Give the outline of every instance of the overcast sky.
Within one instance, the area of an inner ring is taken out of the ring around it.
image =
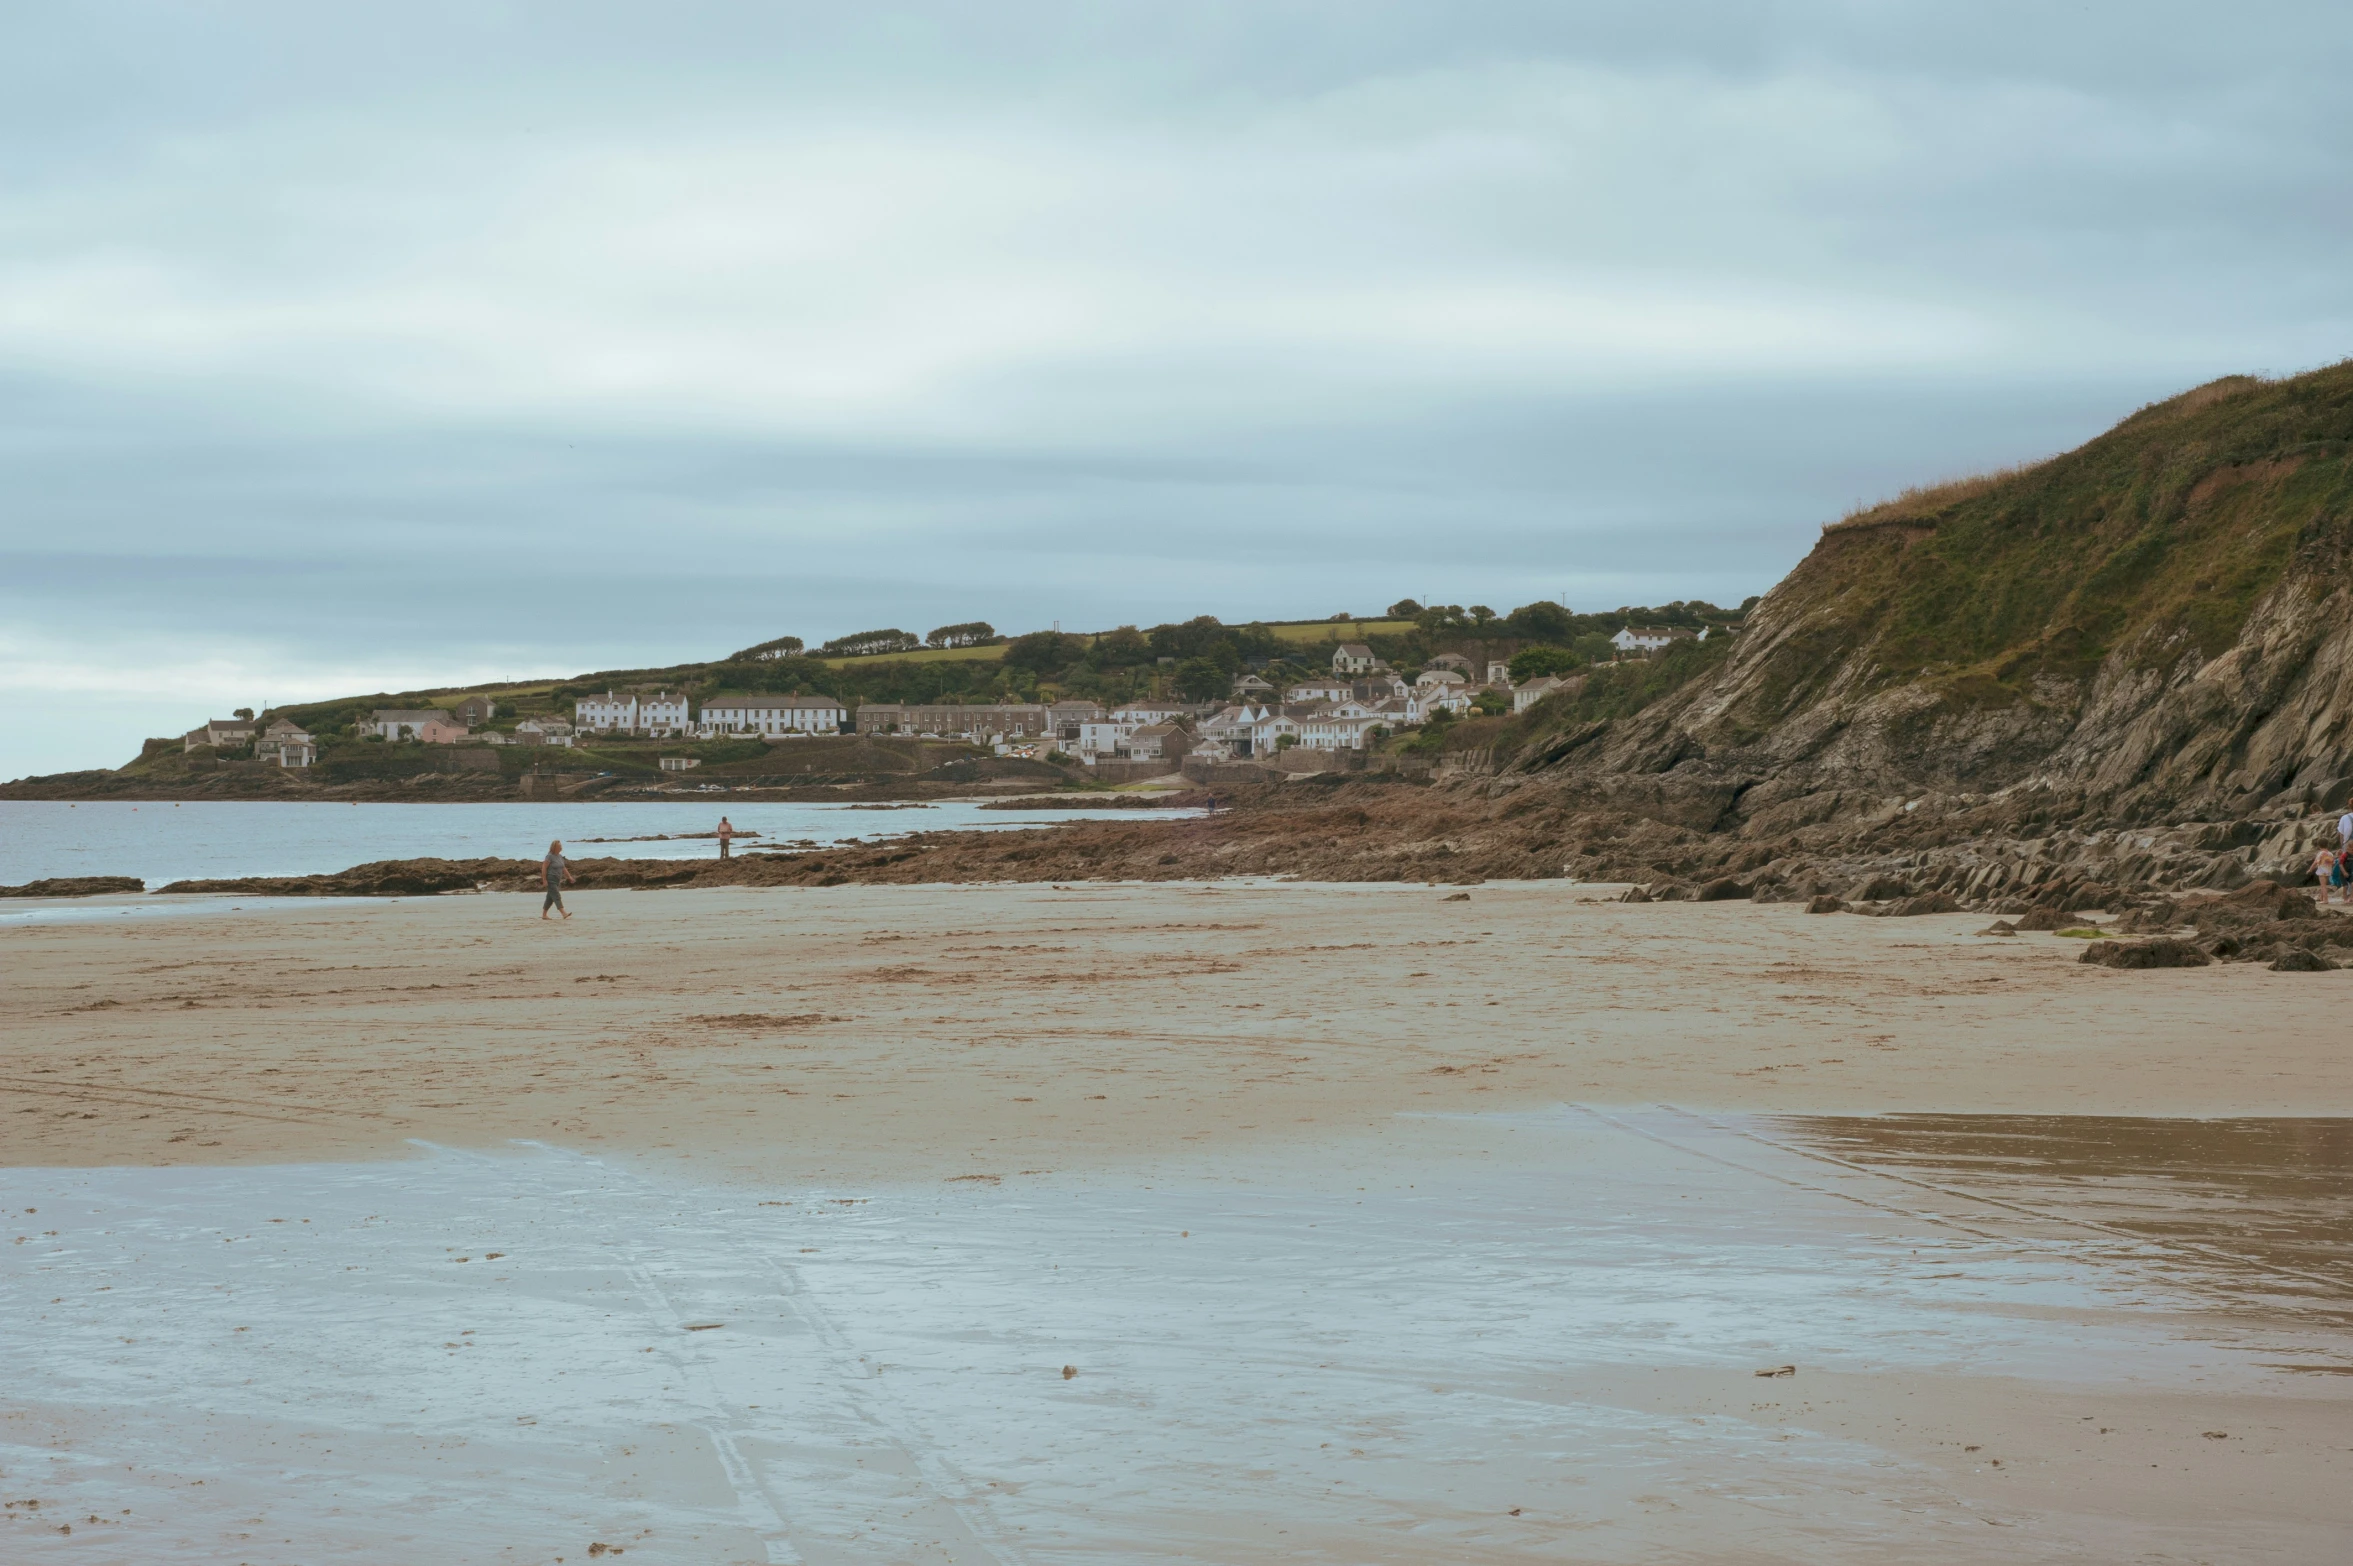
[[[2226,372],[2294,372],[2352,353],[2353,36],[2340,5],[1952,4],[1176,4],[250,4],[9,6],[0,28],[0,524],[0,776],[122,762],[141,739],[263,701],[701,658],[766,638],[986,618],[1002,629],[1371,612],[1402,595],[1507,608],[1543,596],[1581,609],[1765,591],[1847,507],[1925,481],[2063,450],[2146,402]]]

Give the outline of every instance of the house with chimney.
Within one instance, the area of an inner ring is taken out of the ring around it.
[[[317,749],[315,737],[287,719],[278,719],[270,724],[255,742],[255,759],[284,768],[306,768],[316,763]]]
[[[820,695],[757,695],[716,695],[704,701],[698,731],[705,735],[752,735],[774,737],[838,734],[847,709],[835,697]]]
[[[255,738],[257,726],[252,719],[213,719],[184,736],[184,752],[203,746],[217,748],[228,748],[245,745]]]

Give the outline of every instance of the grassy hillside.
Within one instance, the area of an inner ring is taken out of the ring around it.
[[[2080,448],[2037,464],[1913,491],[1826,526],[1816,547],[1757,608],[1744,635],[1730,647],[1686,648],[1647,664],[1597,674],[1578,695],[1548,702],[1511,723],[1497,741],[1499,753],[1547,753],[1542,742],[1580,740],[1597,720],[1626,718],[1686,689],[1709,748],[1759,742],[1834,691],[1846,698],[1911,685],[1931,699],[1914,717],[2078,702],[2096,671],[2175,670],[2185,658],[2212,659],[2234,646],[2259,601],[2294,569],[2341,573],[2353,558],[2353,361],[2282,381],[2230,376],[2142,410]]]
[[[2224,379],[2143,410],[2083,447],[2027,469],[1909,494],[1825,528],[1821,542],[1772,596],[1774,619],[1805,621],[1747,716],[1764,724],[1821,680],[1834,649],[1867,655],[1882,683],[1923,678],[1952,699],[2000,705],[2032,697],[2039,678],[2081,681],[2117,652],[2144,666],[2168,666],[2188,650],[2212,658],[2233,644],[2260,594],[2278,582],[2301,547],[2343,542],[2353,507],[2353,363],[2286,380]]]

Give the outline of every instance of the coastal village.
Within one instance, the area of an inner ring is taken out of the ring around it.
[[[698,701],[672,689],[612,689],[574,699],[569,717],[535,713],[498,726],[502,704],[495,694],[471,694],[433,708],[371,708],[354,725],[362,739],[392,745],[464,748],[478,757],[508,747],[565,749],[605,741],[700,742],[743,739],[774,743],[849,735],[947,740],[988,748],[994,755],[1079,766],[1107,782],[1131,782],[1180,773],[1203,779],[1221,767],[1254,765],[1294,773],[1340,767],[1391,740],[1470,716],[1519,714],[1554,695],[1573,696],[1587,683],[1585,669],[1535,672],[1560,660],[1485,660],[1444,651],[1403,672],[1364,641],[1332,644],[1326,669],[1274,683],[1253,669],[1236,672],[1225,701],[1194,701],[1152,696],[1109,702],[1072,698],[1023,702],[845,702],[818,693],[716,693]],[[321,738],[287,717],[242,713],[191,729],[177,741],[184,752],[243,753],[262,765],[305,770],[319,761]],[[1648,659],[1676,645],[1736,633],[1732,625],[1627,626],[1608,638],[1613,661]],[[658,760],[664,772],[694,771],[702,759],[684,751]]]

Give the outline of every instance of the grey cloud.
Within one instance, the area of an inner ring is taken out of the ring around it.
[[[154,5],[19,9],[0,44],[0,689],[63,714],[104,692],[105,733],[31,724],[0,740],[0,773],[115,759],[137,738],[262,694],[695,657],[774,633],[984,616],[1007,626],[1370,609],[1405,591],[1502,605],[1565,591],[1580,606],[1761,591],[1846,507],[1918,481],[2048,453],[2185,384],[2235,370],[2292,371],[2346,352],[2349,128],[2338,104],[2353,45],[2328,6],[1524,5]]]

